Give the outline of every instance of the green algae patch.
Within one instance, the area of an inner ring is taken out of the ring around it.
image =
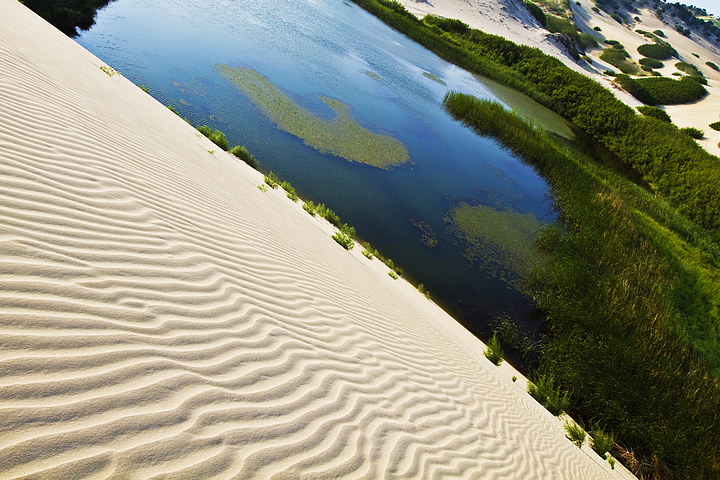
[[[221,76],[235,85],[281,129],[304,140],[306,144],[324,153],[328,153],[352,161],[360,162],[380,168],[386,168],[399,165],[410,160],[408,151],[400,141],[389,136],[380,135],[369,131],[352,118],[349,106],[339,101],[325,97],[320,98],[335,114],[335,118],[328,120],[321,119],[298,105],[264,76],[253,70],[239,67],[233,68],[219,63],[215,68],[220,72]]]
[[[427,78],[436,82],[444,86],[448,84],[444,81],[438,76],[434,74],[427,72],[423,72],[423,76],[427,77]]]
[[[449,231],[461,240],[465,248],[463,256],[475,267],[488,272],[490,276],[499,278],[511,286],[518,288],[522,279],[532,266],[540,262],[540,256],[534,246],[535,238],[540,227],[540,223],[536,217],[530,213],[524,214],[512,211],[499,211],[487,206],[471,206],[465,203],[460,203],[452,207],[445,219]]]
[[[368,70],[363,70],[362,73],[378,81],[380,81],[385,82],[386,80],[376,73]]]

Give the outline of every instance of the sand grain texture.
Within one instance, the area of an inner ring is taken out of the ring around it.
[[[511,478],[596,479],[608,477],[599,460],[569,444],[553,418],[481,356],[482,344],[406,283],[390,279],[381,263],[341,249],[330,237],[328,224],[307,214],[277,191],[260,192],[261,175],[195,134],[195,130],[120,75],[109,76],[99,68],[104,64],[14,0],[0,0],[0,397],[0,478],[183,478]]]

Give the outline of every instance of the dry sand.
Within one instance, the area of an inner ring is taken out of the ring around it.
[[[477,478],[602,479],[618,475],[586,447],[580,451],[566,439],[560,423],[482,356],[483,345],[408,283],[390,278],[384,265],[343,249],[330,238],[331,225],[306,213],[280,191],[260,191],[261,175],[200,136],[193,128],[120,75],[101,71],[103,63],[14,0],[0,0],[0,364],[0,478],[128,478]]]

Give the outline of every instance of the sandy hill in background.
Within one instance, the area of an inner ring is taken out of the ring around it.
[[[177,116],[14,0],[0,0],[0,268],[0,477],[9,478],[279,478],[493,478],[600,479],[620,475],[586,447],[581,451],[565,438],[562,424],[482,356],[483,345],[408,283],[391,279],[385,266],[333,242],[331,225],[304,212],[279,191],[260,191],[261,175],[214,145]]]
[[[628,17],[633,23],[620,24],[603,11],[596,13],[592,9],[596,4],[591,0],[579,0],[580,6],[574,1],[569,2],[575,21],[584,33],[592,34],[600,40],[616,40],[623,44],[633,60],[637,61],[642,57],[637,51],[638,45],[652,42],[634,30],[639,29],[652,32],[657,29],[665,31],[667,41],[677,50],[680,58],[665,61],[665,68],[658,70],[666,77],[677,71],[674,65],[679,61],[690,63],[698,67],[708,80],[708,95],[696,103],[685,105],[662,106],[678,127],[694,127],[705,131],[705,139],[698,141],[706,150],[715,155],[720,155],[720,132],[709,128],[709,124],[720,120],[720,73],[705,65],[708,60],[720,66],[720,48],[695,35],[689,38],[677,32],[674,25],[668,25],[659,20],[652,9],[642,8]],[[616,68],[600,60],[603,47],[586,52],[593,62],[589,65],[583,61],[575,62],[562,45],[530,15],[521,0],[399,0],[407,9],[420,18],[428,14],[458,19],[484,32],[502,36],[516,43],[538,48],[544,52],[561,60],[570,68],[584,73],[611,89],[620,100],[635,108],[643,104],[613,83],[613,78],[602,74],[606,70]],[[640,23],[631,19],[635,16],[639,17]],[[598,32],[593,29],[597,26],[602,29]]]

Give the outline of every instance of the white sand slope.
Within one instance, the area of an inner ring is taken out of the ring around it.
[[[15,478],[164,478],[433,478],[608,479],[607,463],[566,441],[557,421],[481,356],[482,344],[404,281],[392,281],[383,265],[342,249],[330,237],[328,224],[307,214],[277,191],[260,192],[261,175],[216,147],[122,76],[103,73],[102,62],[41,20],[15,0],[0,0],[0,478]]]

